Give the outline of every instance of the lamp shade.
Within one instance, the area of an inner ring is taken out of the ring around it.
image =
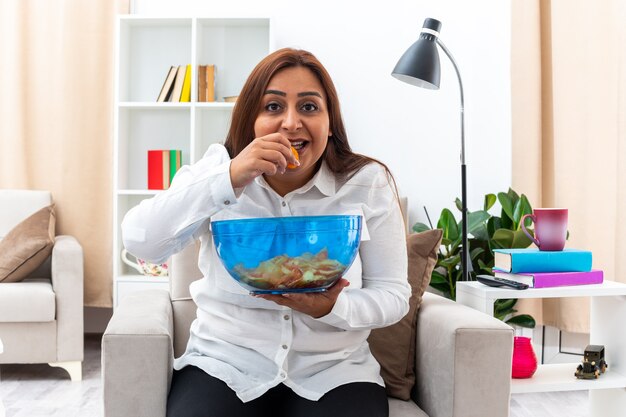
[[[427,18],[424,22],[423,28],[419,38],[414,44],[410,46],[400,59],[392,72],[392,76],[404,82],[420,87],[428,89],[439,89],[440,81],[440,63],[436,40],[441,27],[441,22],[435,19]]]

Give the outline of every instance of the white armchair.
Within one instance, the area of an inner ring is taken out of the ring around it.
[[[513,329],[495,318],[434,294],[426,293],[417,316],[416,381],[411,402],[389,397],[390,417],[507,417],[509,408],[511,360]],[[104,417],[164,417],[172,370],[173,359],[184,352],[189,336],[190,324],[195,317],[196,307],[189,293],[189,284],[202,276],[197,266],[197,245],[191,245],[171,258],[170,279],[170,291],[148,290],[132,294],[121,300],[103,336],[102,343],[102,365]]]
[[[84,354],[83,337],[84,332],[83,317],[83,252],[81,246],[73,236],[56,236],[51,256],[38,268],[26,278],[18,282],[0,282],[0,338],[4,346],[4,351],[0,357],[0,363],[46,363],[66,369],[69,373],[72,381],[82,380],[82,363]],[[23,220],[40,209],[51,204],[52,200],[50,192],[46,191],[20,190],[0,190],[0,239]]]

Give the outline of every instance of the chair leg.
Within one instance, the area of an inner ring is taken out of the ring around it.
[[[78,381],[82,381],[82,361],[73,361],[71,362],[63,362],[49,363],[50,366],[55,367],[60,367],[66,370],[69,374],[72,382]]]

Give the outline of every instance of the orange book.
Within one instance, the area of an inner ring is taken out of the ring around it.
[[[215,65],[207,65],[206,74],[206,101],[211,102],[215,102]]]
[[[200,65],[198,68],[198,102],[207,102],[207,81],[206,77],[207,65]]]

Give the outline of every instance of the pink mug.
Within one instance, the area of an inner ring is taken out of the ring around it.
[[[568,209],[562,208],[538,208],[533,210],[533,214],[527,214],[522,217],[521,222],[521,226],[523,231],[535,244],[541,251],[562,251],[565,245],[567,235]],[[534,237],[530,234],[526,228],[525,223],[526,218],[530,218],[534,224]]]

